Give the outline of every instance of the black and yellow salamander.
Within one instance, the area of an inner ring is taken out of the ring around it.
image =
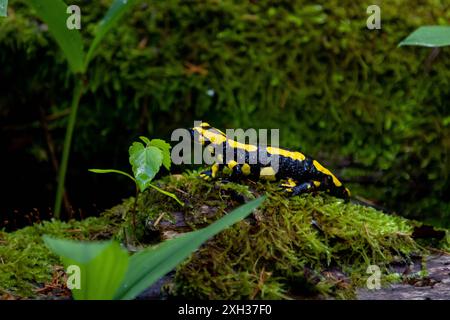
[[[208,123],[204,122],[190,130],[196,141],[207,147],[211,150],[222,150],[215,159],[215,162],[210,169],[201,173],[201,176],[205,179],[217,178],[219,172],[223,172],[227,170],[234,181],[243,178],[249,178],[281,181],[281,186],[285,188],[287,192],[293,195],[297,195],[308,192],[324,191],[334,196],[348,200],[350,196],[350,192],[336,176],[329,170],[323,166],[316,160],[300,152],[292,151],[282,148],[241,143],[229,138],[221,130],[211,127]],[[273,159],[275,156],[278,164],[276,171],[270,163],[262,161],[258,158],[260,148],[266,148],[265,153]]]

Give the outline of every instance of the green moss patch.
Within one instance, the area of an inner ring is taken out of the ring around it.
[[[139,204],[140,219],[146,230],[151,230],[162,239],[173,237],[177,234],[201,227],[218,218],[247,199],[266,193],[269,197],[262,207],[249,218],[221,233],[202,247],[177,269],[174,282],[169,289],[171,294],[192,298],[223,299],[275,299],[331,297],[345,298],[354,297],[354,289],[365,284],[369,275],[366,271],[369,265],[378,265],[382,272],[382,283],[399,281],[402,277],[394,277],[389,273],[392,264],[409,264],[413,259],[426,254],[425,243],[419,244],[411,236],[418,223],[396,216],[385,214],[372,208],[351,203],[324,194],[289,197],[275,184],[248,181],[239,184],[221,181],[205,182],[194,172],[179,176],[174,176],[161,181],[160,186],[176,194],[187,203],[183,208],[153,191],[144,194]],[[438,246],[445,246],[445,239]]]

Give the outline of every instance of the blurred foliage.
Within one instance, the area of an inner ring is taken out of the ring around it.
[[[95,159],[101,154],[125,164],[118,154],[139,133],[167,139],[174,128],[191,126],[194,119],[206,120],[218,128],[280,128],[281,144],[315,156],[336,170],[358,195],[379,201],[384,206],[404,214],[445,224],[443,217],[450,217],[448,171],[450,164],[447,154],[450,147],[450,112],[448,105],[450,94],[450,68],[449,49],[444,47],[435,59],[429,58],[430,50],[421,48],[397,48],[397,44],[412,31],[423,25],[445,25],[450,19],[450,2],[442,0],[395,0],[381,4],[382,30],[368,30],[366,9],[373,1],[290,1],[140,1],[114,34],[108,35],[89,69],[89,91],[81,102],[74,152],[88,159]],[[68,108],[72,85],[66,63],[48,32],[22,0],[10,1],[8,18],[0,19],[0,59],[1,69],[0,119],[18,111],[25,115],[39,104],[51,114]],[[82,34],[92,40],[94,23],[103,16],[111,1],[74,1],[70,4],[80,4],[82,11]],[[51,130],[57,143],[61,146],[65,117],[51,122]]]

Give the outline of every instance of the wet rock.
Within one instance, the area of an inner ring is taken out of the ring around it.
[[[357,299],[364,300],[450,300],[450,255],[433,255],[428,257],[426,262],[427,266],[428,276],[416,279],[412,278],[407,279],[404,283],[390,285],[387,287],[376,290],[371,290],[364,288],[357,290]]]

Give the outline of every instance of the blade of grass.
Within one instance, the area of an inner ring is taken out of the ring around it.
[[[450,26],[424,26],[419,28],[412,33],[406,38],[400,42],[398,46],[414,46],[435,47],[450,46]]]
[[[50,32],[62,50],[66,58],[73,73],[84,73],[84,57],[83,44],[80,32],[76,29],[70,30],[67,28],[66,21],[69,16],[67,13],[67,5],[61,0],[30,0],[28,1],[36,11],[40,19],[44,21],[47,25]]]
[[[114,26],[122,17],[134,4],[137,0],[115,0],[104,17],[99,23],[96,30],[94,39],[88,51],[85,62],[85,69],[87,69],[88,65],[93,57],[96,50],[101,41],[106,35],[110,29],[114,27]]]

